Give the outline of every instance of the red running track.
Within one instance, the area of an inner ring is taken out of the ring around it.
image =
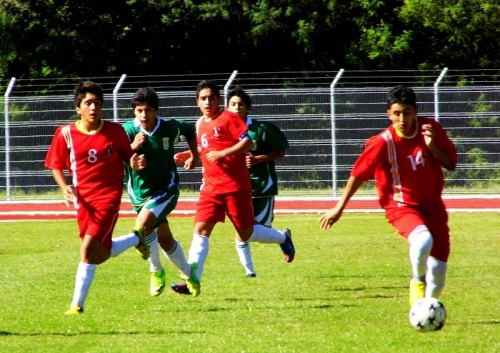
[[[62,201],[40,201],[36,202],[18,201],[11,202],[0,202],[0,221],[58,220],[75,218],[75,209],[67,207]],[[312,197],[277,197],[275,205],[275,214],[320,214],[334,206],[338,198]],[[500,195],[482,195],[480,196],[456,196],[444,197],[445,204],[449,212],[500,212]],[[352,198],[344,212],[382,212],[376,198]],[[180,199],[172,216],[193,216],[196,199]],[[135,214],[129,202],[124,199],[120,213],[122,217],[135,217]]]

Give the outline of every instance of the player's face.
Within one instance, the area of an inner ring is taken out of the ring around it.
[[[235,96],[231,97],[231,98],[228,103],[227,110],[231,112],[233,112],[239,114],[241,118],[245,121],[249,111],[244,101],[241,97]]]
[[[100,118],[102,109],[102,103],[100,99],[95,95],[91,93],[87,93],[85,97],[81,102],[79,107],[76,108],[76,112],[81,116],[81,120],[85,128],[90,131],[95,129],[99,126],[100,122]]]
[[[134,109],[134,113],[135,117],[139,120],[142,128],[147,131],[151,131],[155,128],[156,122],[157,110],[152,107],[147,103],[141,105],[137,105]]]
[[[219,110],[220,102],[220,97],[216,96],[210,88],[207,88],[200,91],[197,100],[197,104],[201,111],[205,117],[212,117],[217,114]]]
[[[415,133],[416,123],[416,117],[418,112],[416,108],[411,105],[403,104],[392,104],[390,108],[386,111],[394,127],[406,136],[410,136]]]

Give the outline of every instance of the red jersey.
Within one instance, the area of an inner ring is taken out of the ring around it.
[[[75,207],[82,202],[91,205],[94,201],[108,203],[120,203],[123,194],[124,162],[128,163],[133,154],[128,137],[120,124],[103,120],[101,127],[97,130],[89,133],[80,130],[75,123],[59,127],[56,131],[45,160],[45,168],[71,171],[73,185],[76,189],[75,200]]]
[[[208,119],[202,117],[196,122],[197,130],[197,141],[198,145],[201,149],[200,153],[202,165],[203,182],[201,188],[202,192],[219,193],[228,193],[238,191],[252,191],[251,181],[248,169],[246,165],[244,153],[225,157],[215,162],[208,161],[206,154],[210,151],[214,150],[219,151],[233,146],[239,142],[241,136],[245,134],[248,130],[246,123],[237,114],[222,109],[215,117]]]
[[[454,169],[457,161],[457,152],[453,144],[440,124],[431,118],[417,118],[417,134],[410,138],[399,136],[392,124],[388,129],[377,135],[370,138],[367,142],[364,150],[357,160],[351,173],[355,178],[365,181],[375,178],[380,205],[385,209],[407,205],[411,206],[428,204],[440,199],[444,185],[444,180],[441,164],[426,145],[420,127],[424,124],[431,124],[435,132],[435,144],[445,150],[454,162],[450,170]]]

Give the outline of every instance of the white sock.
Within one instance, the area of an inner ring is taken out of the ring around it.
[[[139,244],[139,237],[134,233],[130,233],[126,235],[125,235],[115,238],[112,239],[111,257],[115,257],[122,253],[126,250],[130,248]]]
[[[149,262],[150,268],[150,272],[154,272],[162,270],[163,268],[160,257],[159,250],[158,238],[156,228],[151,234],[146,237],[146,241],[150,247],[150,255],[148,260]]]
[[[417,226],[410,234],[408,237],[409,249],[409,255],[412,271],[413,276],[413,280],[420,281],[425,281],[425,275],[427,271],[427,260],[429,257],[433,244],[433,239],[431,234],[426,226]]]
[[[164,255],[186,276],[190,276],[189,275],[191,271],[191,266],[187,261],[181,245],[176,239],[174,245],[168,252],[163,250]]]
[[[253,232],[248,241],[249,242],[271,243],[280,244],[284,243],[287,237],[282,233],[273,228],[266,227],[259,224],[253,225]]]
[[[75,282],[74,294],[71,306],[79,305],[83,310],[85,301],[94,278],[95,273],[97,265],[80,262],[77,270]]]
[[[209,238],[198,234],[193,234],[193,238],[191,246],[189,252],[189,256],[188,263],[197,263],[198,268],[197,273],[198,280],[201,281],[201,277],[203,272],[204,264],[208,255],[209,247]]]
[[[427,262],[428,268],[426,279],[426,297],[433,297],[437,299],[441,294],[441,293],[444,288],[447,270],[447,263],[430,256]]]
[[[244,268],[246,272],[246,274],[250,274],[251,273],[255,274],[255,272],[251,255],[250,244],[249,242],[242,242],[235,239],[235,245],[237,253],[239,257],[240,262]]]

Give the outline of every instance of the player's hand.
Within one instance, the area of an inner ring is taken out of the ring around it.
[[[138,171],[144,169],[146,166],[147,168],[147,162],[145,157],[144,154],[138,155],[136,154],[138,153],[134,153],[130,160],[130,165],[131,167],[134,171]]]
[[[189,153],[189,158],[187,158],[184,162],[184,169],[188,170],[192,170],[193,169],[198,165],[199,161],[199,156],[196,156],[196,157],[190,154]]]
[[[63,193],[64,201],[67,207],[71,207],[69,206],[73,203],[74,195],[74,191],[73,186],[69,185],[68,185],[63,189]]]
[[[139,132],[136,136],[135,134],[134,140],[131,144],[131,148],[135,151],[137,151],[142,145],[146,140],[146,136],[143,132]]]
[[[181,152],[174,154],[174,162],[178,165],[179,165],[186,162],[191,156],[191,152],[189,151],[185,151]]]
[[[246,164],[247,167],[250,167],[255,165],[259,163],[259,161],[252,153],[248,152],[247,152],[245,156]]]
[[[211,150],[213,151],[209,151],[206,155],[207,159],[211,162],[215,162],[224,157],[224,156],[223,152],[219,151]]]
[[[427,146],[429,146],[434,142],[435,132],[431,124],[425,124],[421,126],[422,132],[423,138],[424,136],[424,140]]]
[[[325,212],[325,214],[318,219],[318,223],[320,223],[320,227],[322,230],[326,230],[332,227],[334,223],[335,223],[340,219],[342,215],[342,211],[338,209],[335,207]]]

